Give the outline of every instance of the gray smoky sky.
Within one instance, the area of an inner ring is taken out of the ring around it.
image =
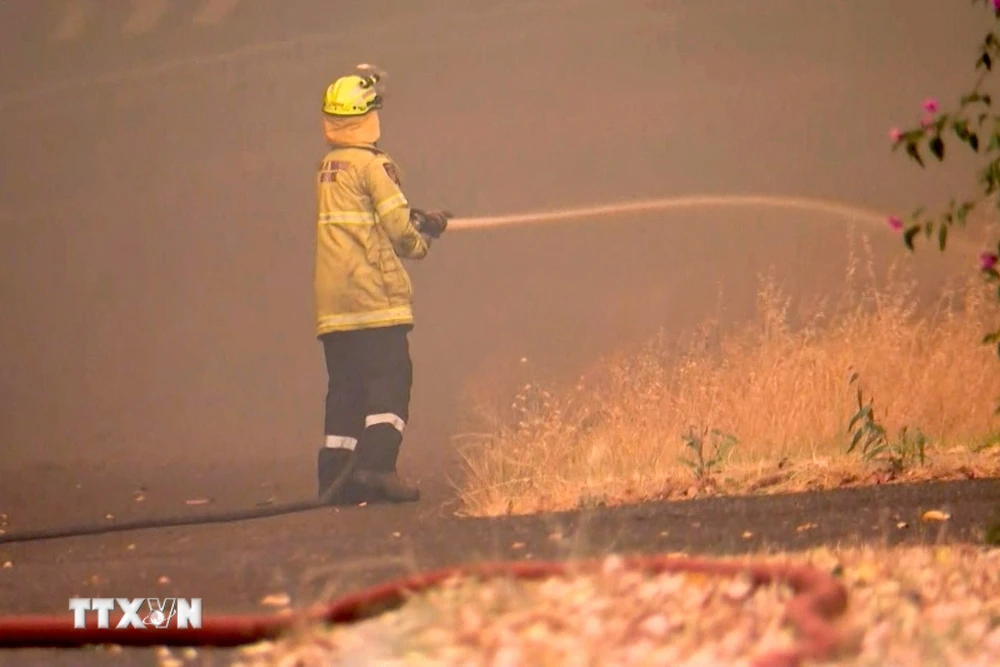
[[[754,0],[519,0],[435,1],[207,0],[161,3],[10,0],[0,3],[0,147],[5,173],[0,189],[0,476],[27,462],[273,459],[299,457],[308,468],[321,439],[325,371],[312,317],[314,169],[323,151],[318,107],[326,83],[359,62],[375,62],[389,71],[383,145],[399,163],[413,204],[478,216],[685,194],[778,194],[835,199],[888,211],[939,202],[967,185],[970,161],[923,173],[889,152],[888,127],[918,123],[924,97],[953,100],[974,78],[975,44],[990,22],[984,9],[946,0]],[[844,273],[847,219],[821,214],[726,209],[632,216],[557,226],[446,234],[424,262],[409,264],[416,286],[414,413],[402,465],[437,469],[465,413],[463,386],[485,368],[528,358],[540,374],[573,373],[600,354],[664,328],[678,334],[715,310],[720,281],[732,318],[749,312],[755,274],[772,265],[804,294],[822,293]],[[897,238],[872,226],[875,247],[883,258],[903,254]]]

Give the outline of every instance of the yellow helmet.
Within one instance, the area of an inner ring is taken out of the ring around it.
[[[382,107],[382,98],[375,86],[384,75],[370,66],[359,66],[359,71],[364,73],[344,76],[337,79],[327,87],[324,99],[323,112],[335,116],[360,116]]]

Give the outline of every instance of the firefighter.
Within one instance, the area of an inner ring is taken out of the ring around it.
[[[392,158],[379,148],[382,97],[379,91],[380,72],[362,69],[357,74],[340,77],[327,87],[323,107],[323,125],[328,148],[317,173],[318,210],[314,283],[317,336],[323,346],[328,376],[325,418],[325,443],[319,450],[317,465],[320,498],[341,474],[351,455],[355,456],[355,470],[341,492],[330,502],[412,502],[420,499],[419,489],[402,479],[397,471],[397,459],[408,420],[413,370],[407,337],[413,326],[412,283],[401,259],[419,260],[426,256],[432,242],[446,230],[450,213],[412,209],[402,189],[399,171]]]

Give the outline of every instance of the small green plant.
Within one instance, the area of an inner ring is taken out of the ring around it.
[[[981,442],[972,444],[969,449],[974,453],[982,453],[994,447],[1000,446],[1000,433],[991,433],[988,437],[984,438]]]
[[[927,460],[926,452],[927,440],[926,436],[920,430],[915,428],[911,431],[908,427],[904,426],[900,430],[898,438],[891,448],[895,460],[901,461],[903,465],[907,465],[911,462],[915,462],[922,466],[926,464]]]
[[[874,408],[874,400],[871,396],[866,403],[858,374],[854,373],[849,381],[851,385],[857,384],[856,400],[858,409],[849,422],[848,429],[853,435],[847,453],[852,453],[860,446],[860,456],[867,465],[885,459],[892,474],[899,474],[914,462],[924,465],[927,459],[926,453],[927,437],[918,429],[911,429],[906,426],[902,427],[894,440],[890,440],[886,430],[877,419]]]
[[[729,452],[738,442],[734,436],[724,433],[717,429],[703,429],[699,434],[692,428],[688,433],[682,436],[686,447],[692,452],[693,458],[680,457],[679,461],[690,469],[701,487],[707,486]],[[706,440],[710,441],[711,456],[706,450]]]

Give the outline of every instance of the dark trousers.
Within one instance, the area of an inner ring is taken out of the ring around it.
[[[395,469],[405,426],[408,420],[413,371],[408,342],[411,324],[343,332],[333,332],[320,337],[324,351],[328,375],[325,421],[326,442],[319,455],[320,491],[336,477],[350,451],[354,450],[356,457],[356,469],[390,473]]]

